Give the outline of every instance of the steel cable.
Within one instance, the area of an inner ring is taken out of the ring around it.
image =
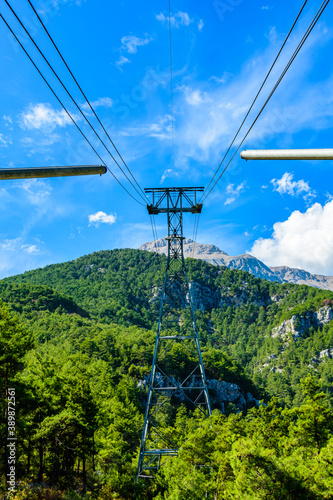
[[[133,179],[137,186],[143,194],[144,198],[147,199],[144,192],[136,180],[119,151],[115,145],[112,139],[107,131],[101,121],[89,100],[69,67],[59,49],[43,22],[30,0],[28,2],[46,33],[57,52],[77,86],[86,102],[93,113],[98,122],[114,148],[122,162]]]
[[[174,167],[174,133],[174,113],[173,92],[173,80],[172,59],[172,43],[171,16],[171,0],[169,0],[169,41],[170,63],[170,83],[171,105],[171,128],[172,150],[172,165],[174,169]]]
[[[25,26],[7,0],[5,2],[15,17],[30,39],[44,60],[51,70],[74,104],[80,113],[96,136],[100,141],[106,150],[118,167],[137,193],[146,203],[146,198],[141,194],[133,184],[121,167],[95,129],[81,109],[65,85],[60,78],[39,47],[30,34]]]
[[[213,185],[207,193],[208,188],[204,191],[208,194],[203,193],[202,202],[207,198],[218,182],[230,164],[248,136],[252,129],[255,124],[261,115],[267,104],[275,92],[288,70],[301,49],[310,34],[324,11],[328,4],[330,0],[326,0],[322,2],[322,3],[315,16],[306,31],[297,47],[288,62],[280,76],[256,117],[239,145],[231,158]]]
[[[98,153],[92,144],[81,129],[71,114],[67,109],[56,93],[51,86],[34,61],[16,35],[1,13],[0,12],[0,17],[6,25],[9,30],[14,37],[17,42],[23,50],[35,68],[55,97],[77,129],[100,160],[101,162],[107,169],[118,183],[127,193],[134,200],[141,205],[144,206],[144,204],[139,201],[126,189],[115,175],[107,165],[100,155]]]
[[[205,191],[207,191],[214,179],[222,165],[225,159],[233,145],[241,130],[255,103],[257,100],[264,86],[276,63],[282,51],[294,28],[308,0],[305,0],[302,7],[297,16],[283,43],[271,66],[256,95],[244,118],[236,133],[231,142],[223,158],[214,174],[207,187]],[[203,198],[205,193],[203,193],[202,198]]]

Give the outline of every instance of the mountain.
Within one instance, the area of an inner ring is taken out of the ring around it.
[[[243,261],[230,257],[213,245],[195,245],[189,239],[185,243],[185,254],[202,258],[187,260],[187,266],[191,298],[194,306],[204,359],[209,359],[208,353],[213,349],[217,356],[229,357],[218,367],[208,361],[208,378],[238,385],[243,401],[249,391],[257,399],[265,395],[276,395],[277,384],[285,391],[280,403],[292,406],[300,397],[300,378],[313,368],[311,359],[320,359],[316,369],[326,383],[331,384],[331,351],[333,347],[333,325],[330,309],[333,304],[333,292],[302,285],[263,280],[242,270],[228,268],[224,264],[234,265],[235,260],[249,270],[248,262],[268,276],[270,271],[256,259],[245,256]],[[16,276],[0,280],[0,298],[11,306],[34,333],[38,343],[47,339],[57,344],[64,339],[70,340],[68,324],[83,324],[77,339],[72,337],[76,350],[80,342],[91,344],[92,353],[112,353],[111,365],[124,374],[133,365],[133,373],[148,373],[158,319],[160,295],[166,261],[166,241],[158,240],[160,254],[156,252],[128,249],[97,252],[66,263],[51,265]],[[96,331],[114,331],[116,326],[117,345],[96,345]],[[275,329],[280,326],[287,334],[274,336]],[[220,407],[227,403],[216,396],[216,404]],[[326,350],[329,354],[327,360],[320,358],[320,353]],[[127,343],[136,337],[142,340],[133,340],[134,349]],[[291,370],[295,383],[290,386]],[[210,258],[213,265],[205,261],[203,257]],[[282,370],[276,379],[276,369]]]
[[[304,270],[299,269],[295,268],[290,268],[286,266],[280,266],[278,267],[271,267],[270,269],[279,280],[281,282],[286,282],[299,284],[303,284],[326,290],[330,290],[333,291],[333,276],[328,276],[313,274]]]
[[[225,252],[214,245],[197,243],[190,239],[184,239],[184,256],[203,260],[211,264],[228,267],[230,269],[237,269],[248,272],[259,278],[282,283],[291,283],[310,286],[333,291],[333,276],[328,276],[313,274],[301,269],[286,267],[288,266],[270,267],[266,266],[262,261],[249,254],[244,254],[237,256],[230,256]],[[142,245],[140,249],[167,255],[167,244],[166,239],[162,238],[154,242],[149,242]]]
[[[241,255],[234,257],[230,256],[225,252],[213,245],[196,243],[190,239],[184,239],[184,256],[203,260],[211,264],[215,265],[228,267],[230,269],[237,269],[248,272],[262,279],[266,279],[279,282],[280,280],[263,262],[248,254]],[[163,237],[155,242],[146,243],[139,248],[141,250],[145,250],[162,254],[167,255],[167,242]]]
[[[5,396],[6,370],[8,375],[11,399],[14,391],[20,404],[16,427],[20,451],[17,473],[24,489],[20,498],[86,498],[77,493],[62,495],[69,490],[84,491],[87,486],[96,500],[113,498],[162,499],[153,482],[146,482],[136,487],[134,483],[147,394],[146,389],[151,366],[159,314],[159,300],[166,262],[166,256],[143,250],[123,249],[97,252],[72,261],[48,266],[0,281],[0,394],[0,412],[4,415],[9,401]],[[237,498],[251,486],[245,485],[236,491],[233,485],[248,476],[251,484],[259,477],[253,488],[262,488],[261,476],[273,478],[264,492],[265,498],[281,498],[281,486],[276,477],[288,483],[282,494],[292,488],[298,498],[330,498],[333,485],[330,470],[333,446],[332,431],[333,412],[329,408],[333,401],[333,292],[307,286],[260,279],[246,272],[216,264],[228,256],[215,247],[204,245],[193,251],[212,257],[213,265],[201,259],[186,259],[187,271],[213,412],[212,419],[203,421],[180,397],[171,404],[167,400],[159,426],[183,450],[178,459],[188,461],[187,486],[197,477],[211,481],[210,494],[206,495],[207,481],[199,495],[185,493],[181,498]],[[176,383],[192,371],[192,353],[172,340],[163,354]],[[218,481],[215,471],[225,471],[226,461],[231,490],[227,495],[216,496],[213,489]],[[159,483],[158,488],[174,488],[186,464],[177,469],[177,458],[172,458],[177,476]],[[179,329],[192,322],[187,308],[177,310]],[[45,482],[59,488],[57,495],[46,492]],[[6,443],[4,419],[0,424],[0,441]],[[311,496],[307,495],[310,474],[313,470]],[[0,470],[4,470],[4,452],[0,456]],[[312,491],[317,492],[317,483],[324,495],[313,496]],[[250,475],[254,463],[260,474]],[[252,489],[249,498],[259,498]],[[37,488],[43,483],[43,497]],[[10,312],[18,315],[18,321],[11,317]],[[208,460],[209,468],[200,466]],[[166,244],[159,242],[162,252]]]

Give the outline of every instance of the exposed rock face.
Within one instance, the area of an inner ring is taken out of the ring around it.
[[[305,333],[312,325],[311,320],[313,318],[306,315],[302,316],[294,315],[291,319],[283,321],[278,327],[273,328],[272,333],[272,338],[280,337],[283,339],[287,339],[291,334],[295,340]]]
[[[245,254],[233,257],[229,256],[224,258],[224,265],[230,269],[236,269],[249,272],[259,278],[278,282],[279,280],[269,268],[262,262],[253,256],[249,254]]]
[[[184,256],[204,260],[210,264],[228,267],[230,269],[237,269],[249,272],[260,278],[275,281],[280,281],[269,268],[262,262],[251,255],[247,254],[236,256],[230,256],[225,252],[213,245],[195,243],[192,239],[185,239],[183,244],[184,252]],[[159,253],[167,255],[167,241],[163,238],[153,242],[146,243],[140,247],[140,250],[155,251]]]
[[[189,291],[194,309],[206,310],[210,310],[213,308],[221,308],[224,306],[230,306],[239,307],[243,304],[251,302],[258,306],[266,306],[271,302],[269,297],[265,301],[258,296],[256,297],[250,297],[251,293],[245,286],[237,295],[229,291],[228,287],[214,288],[207,287],[192,280],[189,284]]]
[[[312,274],[304,270],[299,269],[295,268],[291,268],[284,266],[278,267],[270,267],[271,270],[281,283],[286,282],[309,285],[318,288],[325,289],[333,291],[333,276],[327,276]]]
[[[282,283],[290,283],[303,284],[319,288],[333,291],[333,276],[327,276],[312,274],[304,270],[282,266],[270,268],[258,259],[249,254],[245,254],[237,256],[230,256],[225,252],[213,245],[195,243],[190,239],[184,239],[184,256],[204,260],[209,263],[215,265],[224,266],[233,269],[237,269],[249,272],[259,278]],[[167,255],[167,242],[163,237],[155,242],[146,243],[140,247],[140,250],[155,251]]]
[[[291,319],[283,321],[278,327],[273,328],[272,333],[272,337],[280,337],[283,339],[287,339],[291,334],[296,340],[307,332],[311,326],[320,327],[328,323],[333,320],[333,310],[330,306],[325,306],[314,312],[310,312],[310,311],[303,315],[294,315]]]
[[[184,253],[184,257],[190,257],[199,259],[204,260],[212,264],[217,265],[223,265],[223,257],[229,257],[227,253],[221,250],[214,245],[197,244],[193,240],[189,239],[185,239],[183,243]],[[167,255],[167,241],[164,237],[153,242],[146,243],[139,248],[140,250],[155,251],[159,253]]]
[[[220,309],[224,306],[230,306],[239,307],[243,304],[250,302],[258,306],[266,306],[271,302],[269,297],[265,300],[264,300],[258,296],[256,297],[247,289],[245,284],[243,289],[236,295],[229,291],[228,287],[223,287],[219,288],[206,286],[194,281],[189,281],[189,293],[194,310],[209,311],[213,309]],[[174,283],[172,290],[173,290],[173,294],[177,299],[179,304],[185,308],[186,302],[179,287]],[[152,288],[152,295],[151,302],[155,302],[160,300],[162,292],[162,286]],[[169,300],[168,295],[165,300]]]
[[[249,404],[254,404],[258,407],[260,402],[254,398],[250,392],[246,394],[242,393],[240,387],[236,384],[229,383],[213,379],[211,380],[207,380],[207,385],[210,391],[210,392],[214,391],[215,397],[222,411],[225,409],[225,405],[229,402],[233,403],[241,410],[245,409]]]
[[[209,310],[217,307],[222,305],[221,302],[221,297],[217,289],[213,290],[198,283],[193,281],[189,282],[189,291],[193,307],[195,310],[198,309],[202,311]]]
[[[328,348],[330,349],[326,349],[320,352],[319,357],[319,358],[323,358],[327,357],[329,358],[333,358],[333,348]]]
[[[246,393],[242,392],[240,387],[236,384],[218,380],[216,379],[207,379],[207,385],[212,399],[214,399],[214,402],[220,406],[221,411],[224,411],[226,403],[234,403],[241,411],[254,404],[259,408],[259,400],[255,399],[251,393]],[[140,380],[138,383],[139,388],[144,389],[148,388],[149,378],[147,376],[144,380]],[[165,387],[165,380],[157,371],[156,378],[157,384],[161,387]],[[187,401],[184,392],[185,391],[180,388],[177,396],[180,401]],[[168,378],[168,384],[173,384],[176,388],[179,384],[174,377],[172,376]],[[193,378],[188,382],[192,387],[197,385],[198,381]]]
[[[333,320],[333,310],[331,307],[325,306],[321,308],[315,313],[317,322],[319,326],[321,326],[328,323]]]

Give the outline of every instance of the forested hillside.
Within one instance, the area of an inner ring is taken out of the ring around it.
[[[187,259],[188,273],[214,415],[205,422],[183,405],[167,413],[162,424],[181,447],[180,455],[165,466],[155,482],[134,484],[146,397],[145,388],[151,365],[159,308],[159,299],[166,258],[150,252],[126,249],[99,252],[62,264],[53,265],[0,281],[0,297],[3,303],[0,310],[1,384],[1,414],[5,415],[6,380],[16,388],[17,408],[17,478],[24,481],[23,491],[10,498],[45,498],[36,484],[46,483],[51,498],[134,498],[151,498],[190,499],[213,498],[333,498],[333,443],[331,434],[333,422],[333,292],[289,284],[282,285],[258,279],[248,273],[210,265],[202,261]],[[176,377],[184,374],[191,361],[188,353],[171,348],[169,361]],[[1,435],[6,436],[5,420],[1,419]],[[0,464],[4,472],[4,454]],[[179,312],[186,319],[187,310]]]

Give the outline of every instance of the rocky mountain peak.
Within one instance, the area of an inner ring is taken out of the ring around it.
[[[207,261],[207,259],[214,260],[214,261],[219,259],[223,256],[228,256],[228,254],[214,245],[210,244],[203,244],[194,242],[192,239],[185,239],[183,244],[184,250],[184,256],[189,257],[201,259]],[[138,250],[156,251],[159,253],[167,254],[167,241],[165,238],[161,238],[153,242],[148,242],[142,245]]]
[[[313,274],[304,270],[285,266],[271,267],[266,266],[262,261],[249,254],[244,254],[236,256],[229,256],[226,252],[211,244],[207,244],[197,243],[190,239],[184,239],[184,256],[203,260],[213,265],[224,266],[230,269],[237,269],[249,272],[259,278],[282,283],[288,283],[303,284],[314,287],[333,291],[333,277]],[[164,237],[153,242],[148,242],[142,245],[139,249],[163,254],[167,255],[167,241]]]

